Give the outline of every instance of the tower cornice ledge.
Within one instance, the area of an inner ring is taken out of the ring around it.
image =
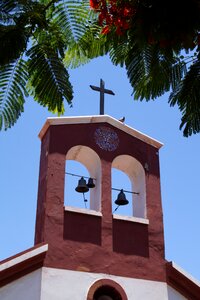
[[[108,115],[96,115],[92,116],[84,116],[62,117],[48,117],[40,132],[38,136],[42,140],[43,137],[47,131],[50,126],[71,124],[102,123],[107,123],[125,132],[130,135],[139,139],[145,142],[146,143],[151,145],[158,149],[160,149],[163,145],[164,144],[160,142],[155,139],[152,138],[131,127]]]

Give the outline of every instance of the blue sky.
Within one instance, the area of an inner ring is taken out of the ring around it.
[[[165,235],[165,251],[167,260],[172,260],[200,281],[200,237],[199,233],[200,225],[200,209],[199,184],[200,174],[199,170],[200,164],[200,157],[199,153],[200,143],[199,134],[185,139],[179,129],[181,115],[177,107],[169,108],[167,94],[154,101],[145,102],[133,101],[132,90],[124,69],[112,65],[108,58],[98,58],[87,65],[70,71],[70,78],[74,88],[73,108],[66,106],[65,116],[99,115],[99,93],[92,91],[88,85],[99,85],[101,77],[105,82],[106,88],[111,89],[115,92],[115,96],[106,95],[105,104],[105,113],[117,119],[125,116],[126,124],[158,140],[164,144],[160,151],[160,161],[161,185]],[[1,154],[0,159],[1,172],[0,177],[1,188],[0,207],[0,235],[1,239],[0,250],[0,259],[6,258],[28,248],[33,245],[37,195],[40,149],[40,142],[38,134],[47,117],[52,116],[45,108],[41,107],[30,98],[28,98],[25,107],[25,111],[15,126],[5,132],[0,133]]]

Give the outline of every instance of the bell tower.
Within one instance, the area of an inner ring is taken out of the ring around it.
[[[73,299],[101,299],[101,295],[106,295],[111,298],[104,299],[140,299],[131,297],[131,287],[135,286],[131,280],[150,282],[166,282],[166,262],[164,258],[164,247],[163,224],[161,201],[159,164],[159,150],[162,144],[109,116],[108,115],[97,116],[48,118],[39,135],[41,142],[41,151],[38,198],[36,222],[35,245],[44,242],[48,244],[48,250],[44,263],[44,267],[61,272],[72,272],[69,274],[79,274],[79,280],[85,280],[85,298],[78,297]],[[90,177],[94,179],[95,186],[90,193],[90,204],[88,209],[74,208],[64,204],[64,189],[66,177],[66,160],[75,160],[82,163],[88,170]],[[113,167],[127,174],[131,181],[133,201],[133,211],[132,216],[121,216],[117,211],[113,213],[111,196],[112,184],[111,171]]]

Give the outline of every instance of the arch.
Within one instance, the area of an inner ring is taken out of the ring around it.
[[[90,175],[90,177],[95,178],[95,188],[91,189],[90,194],[90,209],[98,211],[102,210],[101,209],[101,200],[100,202],[101,196],[101,162],[99,157],[96,152],[92,149],[86,146],[81,145],[77,145],[70,148],[66,155],[66,160],[73,160],[79,162],[84,165],[87,169]]]
[[[119,300],[128,300],[127,296],[124,290],[119,284],[114,281],[110,279],[100,279],[93,283],[93,284],[89,289],[87,297],[87,300],[93,300],[100,299],[100,297],[101,293],[105,295],[106,297],[108,294],[108,299]],[[96,295],[98,295],[97,297],[96,299]]]
[[[115,158],[112,163],[112,168],[115,168],[122,171],[126,174],[127,174],[130,179],[132,188],[132,191],[139,193],[138,195],[132,194],[133,208],[133,216],[141,218],[145,218],[146,216],[146,189],[145,176],[145,172],[143,167],[141,163],[133,157],[129,155],[120,155],[116,157]]]
[[[117,206],[115,202],[117,199],[120,191],[119,191],[112,189],[112,208],[113,214],[118,214],[126,216],[131,216],[133,215],[132,198],[132,194],[128,193],[125,193],[126,198],[128,201],[128,205]],[[112,188],[122,188],[125,190],[130,191],[132,190],[132,186],[131,181],[128,175],[124,172],[123,171],[116,168],[112,168]]]

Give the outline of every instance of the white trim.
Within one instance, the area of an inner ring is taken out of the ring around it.
[[[101,280],[107,279],[111,280],[120,285],[127,295],[127,299],[131,300],[136,299],[161,300],[169,300],[168,295],[167,286],[166,282],[149,280],[139,279],[121,276],[117,276],[109,274],[101,273],[92,273],[88,271],[84,270],[84,261],[82,266],[80,265],[78,270],[66,270],[55,268],[50,268],[44,267],[42,271],[43,282],[42,287],[41,295],[41,299],[49,300],[53,300],[57,299],[62,300],[69,299],[78,300],[87,299],[88,292],[91,287],[96,281]],[[66,287],[66,282],[68,287],[75,287],[70,289]],[[182,298],[176,298],[177,299],[184,299]],[[175,298],[171,298],[175,300]]]
[[[0,271],[2,271],[9,268],[14,266],[31,258],[47,251],[48,249],[48,244],[44,245],[35,249],[29,251],[12,259],[7,261],[4,263],[0,264]]]
[[[108,115],[93,115],[95,116],[90,116],[70,117],[51,117],[47,118],[47,119],[41,130],[39,134],[39,138],[42,140],[43,137],[48,129],[51,125],[55,125],[74,124],[97,123],[101,123],[106,122],[123,131],[147,143],[159,149],[164,145],[160,142],[136,130],[131,127],[124,124],[118,120]]]
[[[66,206],[64,207],[65,211],[75,212],[84,214],[93,215],[97,216],[102,217],[102,213],[101,212],[89,209],[79,208],[68,206]]]
[[[200,287],[200,281],[199,281],[193,277],[193,276],[188,273],[174,262],[172,260],[171,264],[172,262],[172,267],[182,274],[195,284],[199,287]]]
[[[113,214],[113,219],[115,219],[127,221],[139,223],[146,224],[148,225],[149,224],[149,220],[148,219],[140,218],[129,216],[125,216]]]

